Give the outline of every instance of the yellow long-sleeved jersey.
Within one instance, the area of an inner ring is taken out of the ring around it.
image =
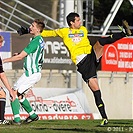
[[[89,54],[91,53],[92,45],[91,47],[90,42],[87,37],[87,29],[83,26],[82,25],[79,29],[63,28],[52,30],[43,30],[43,32],[41,34],[42,37],[54,37],[58,36],[62,38],[69,51],[70,52],[72,61],[76,64],[76,57],[82,54]]]

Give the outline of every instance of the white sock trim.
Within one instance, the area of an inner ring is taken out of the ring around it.
[[[22,98],[24,99],[18,100],[22,103],[25,99],[25,97]]]
[[[0,98],[0,101],[2,101],[6,102],[6,98]]]
[[[30,116],[34,114],[35,112],[32,110],[29,114]]]
[[[14,118],[21,117],[19,116],[21,115],[18,114],[14,115]]]

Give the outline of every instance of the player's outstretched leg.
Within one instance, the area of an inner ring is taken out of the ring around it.
[[[132,34],[132,33],[129,26],[127,21],[125,20],[123,20],[122,23],[123,27],[122,27],[118,25],[118,26],[121,31],[120,33],[115,33],[107,37],[102,37],[95,43],[93,47],[97,58],[97,61],[103,54],[103,46],[109,44],[111,44],[120,39],[124,37],[131,36]]]

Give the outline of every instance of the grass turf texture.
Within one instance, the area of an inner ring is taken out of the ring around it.
[[[103,127],[99,127],[101,120],[38,120],[40,121],[36,121],[29,124],[23,125],[25,124],[19,125],[0,125],[0,133],[109,133],[107,132],[114,133],[126,133],[133,132],[133,120],[109,120],[109,124]]]

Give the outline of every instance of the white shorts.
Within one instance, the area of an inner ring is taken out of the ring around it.
[[[35,73],[31,75],[28,77],[25,75],[25,73],[20,77],[14,85],[14,89],[13,87],[14,90],[19,90],[17,91],[21,94],[28,90],[30,88],[34,86],[41,78],[41,73],[39,72],[40,73]]]

